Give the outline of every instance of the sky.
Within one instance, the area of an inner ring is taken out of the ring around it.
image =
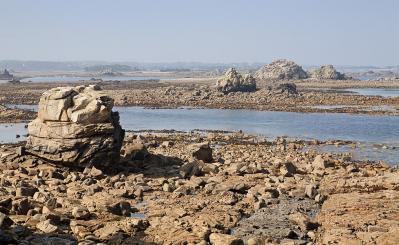
[[[399,1],[395,0],[229,0],[36,0],[0,0],[0,59],[60,61],[79,61],[98,60],[102,61],[171,62],[269,62],[278,58],[287,58],[303,65],[333,64],[338,65],[399,65]]]

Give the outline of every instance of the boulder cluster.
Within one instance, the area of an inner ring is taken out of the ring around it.
[[[338,80],[345,80],[346,78],[345,74],[343,74],[339,72],[335,69],[333,65],[324,65],[326,66],[321,66],[321,67],[310,72],[310,77],[315,79],[319,79]]]
[[[300,79],[304,79],[308,78],[308,74],[302,69],[303,68],[292,61],[291,61],[284,59],[278,59],[280,60],[276,60],[269,64],[265,66],[256,72],[255,75],[256,78],[261,81],[268,80],[285,80]]]
[[[26,149],[29,153],[53,162],[57,162],[72,166],[100,165],[105,166],[118,160],[124,136],[124,132],[119,123],[119,116],[117,112],[112,112],[113,104],[113,100],[102,92],[100,87],[96,85],[91,85],[87,86],[65,87],[54,88],[44,93],[40,99],[39,106],[38,117],[29,124],[28,129],[29,136],[27,139]]]
[[[218,80],[216,86],[218,91],[220,91],[227,94],[227,93],[234,92],[252,92],[256,90],[256,81],[251,75],[247,74],[243,76],[239,73],[233,68],[230,68],[225,74],[225,75]]]

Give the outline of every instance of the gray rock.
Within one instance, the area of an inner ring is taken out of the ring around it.
[[[332,65],[327,65],[325,66],[321,66],[321,67],[310,72],[310,74],[311,78],[318,79],[339,80],[345,80],[346,78],[345,74],[343,74],[337,71],[336,70]]]
[[[216,84],[216,86],[217,90],[227,94],[227,93],[234,92],[251,92],[256,91],[256,80],[250,75],[245,75],[243,76],[237,72],[234,68],[230,68],[225,74],[225,75],[218,80]]]
[[[283,59],[278,59],[280,60],[276,60],[269,64],[265,66],[256,72],[255,75],[256,78],[261,81],[280,80],[303,79],[304,79],[308,78],[308,74],[303,70],[301,66],[299,66],[292,61],[287,60]]]

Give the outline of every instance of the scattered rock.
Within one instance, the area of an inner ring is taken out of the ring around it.
[[[58,227],[52,224],[51,221],[52,220],[44,220],[46,221],[39,222],[36,226],[36,228],[45,233],[53,233],[57,231],[58,229]]]
[[[72,210],[72,216],[77,219],[79,220],[80,219],[86,219],[90,217],[90,213],[88,209],[85,207],[74,207]]]
[[[8,229],[14,222],[5,214],[1,212],[0,213],[0,229]]]
[[[315,169],[324,169],[329,167],[332,165],[328,162],[330,161],[325,160],[322,155],[317,155],[314,160],[312,164]]]
[[[198,160],[200,160],[207,163],[208,162],[212,162],[213,158],[212,153],[212,149],[209,144],[210,143],[204,142],[206,143],[201,143],[193,144],[189,145],[188,148],[189,151],[191,156]]]
[[[317,187],[315,185],[311,184],[309,186],[308,184],[305,188],[305,192],[306,196],[307,196],[312,199],[314,199],[318,193],[317,191]]]
[[[28,187],[20,187],[16,189],[16,194],[14,194],[18,197],[30,196],[33,197],[36,191],[37,193],[38,189],[36,187],[32,187],[26,186]]]
[[[213,233],[209,235],[209,240],[212,245],[244,245],[244,243],[242,240],[231,235],[217,233]]]
[[[148,150],[147,149],[144,144],[140,143],[132,143],[134,144],[129,144],[124,147],[124,152],[123,156],[127,159],[132,160],[144,160],[149,154]]]
[[[130,216],[133,210],[129,202],[124,201],[120,201],[120,202],[115,203],[112,205],[108,207],[108,211],[116,215],[123,216]]]

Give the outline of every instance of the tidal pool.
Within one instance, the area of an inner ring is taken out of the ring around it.
[[[360,95],[367,96],[374,96],[391,97],[395,97],[399,96],[399,89],[393,88],[359,88],[355,89],[345,89],[345,91],[352,92]]]
[[[261,135],[270,139],[280,136],[286,136],[290,138],[328,140],[346,140],[360,142],[365,145],[381,144],[388,145],[387,149],[378,149],[379,154],[370,154],[376,151],[373,147],[358,148],[365,153],[360,154],[362,158],[370,157],[370,160],[384,160],[389,158],[391,163],[399,163],[399,116],[356,115],[337,113],[305,113],[239,110],[209,109],[147,109],[140,107],[114,107],[120,114],[121,126],[126,130],[160,130],[164,129],[171,130],[188,131],[196,129],[237,131],[241,130],[246,133]],[[25,138],[15,138],[16,134],[22,135],[26,134],[25,124],[8,124],[8,126],[0,125],[0,142],[16,142]],[[27,108],[38,109],[33,106]]]

